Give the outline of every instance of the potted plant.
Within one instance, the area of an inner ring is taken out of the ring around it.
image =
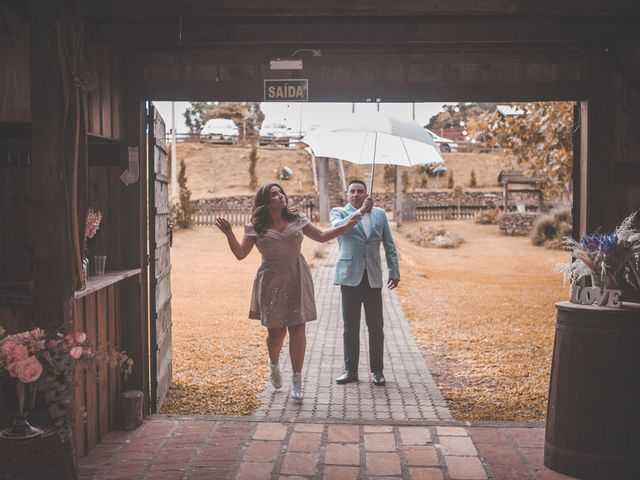
[[[638,211],[624,220],[614,232],[585,235],[580,241],[565,239],[574,261],[557,267],[571,282],[571,301],[558,302],[545,435],[544,464],[554,470],[583,479],[616,478],[640,478],[640,418],[637,401],[640,396],[640,376],[636,373],[640,360],[640,305],[623,300],[623,287],[640,290],[640,231],[638,227]]]

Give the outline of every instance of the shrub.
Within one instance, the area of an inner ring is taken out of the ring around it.
[[[406,237],[412,242],[424,247],[449,248],[458,248],[464,241],[461,236],[446,230],[441,226],[436,228],[432,227],[425,228],[425,227],[414,228],[406,233]]]
[[[476,187],[477,187],[477,180],[475,171],[472,168],[470,175],[469,187],[473,188]]]
[[[256,143],[252,143],[251,150],[249,154],[249,188],[256,191],[258,182],[256,172],[256,166],[258,159],[258,148]]]
[[[389,192],[393,190],[395,182],[395,167],[392,165],[384,165],[384,174],[383,179],[385,191]]]
[[[453,187],[454,189],[454,174],[453,170],[450,170],[449,172],[447,184],[448,188],[452,189]]]
[[[572,220],[571,209],[563,208],[552,211],[547,214],[541,215],[536,221],[531,232],[530,237],[533,245],[540,246],[545,246],[549,248],[561,248],[563,237],[571,236],[572,232]]]
[[[181,228],[190,228],[192,221],[191,215],[193,210],[191,203],[191,192],[187,187],[186,164],[182,158],[180,161],[180,168],[178,176],[179,192],[179,203],[172,210],[172,214],[175,219],[175,223]]]
[[[407,169],[403,169],[402,172],[401,176],[402,188],[402,192],[408,192],[410,187],[410,183],[409,172]]]
[[[498,208],[493,208],[483,212],[477,217],[476,222],[482,224],[497,224],[499,220],[501,214],[501,210]]]

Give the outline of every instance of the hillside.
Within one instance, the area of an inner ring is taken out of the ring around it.
[[[177,149],[179,159],[184,159],[187,166],[187,185],[192,192],[192,199],[197,199],[249,194],[254,194],[249,188],[249,146],[214,145],[195,143],[179,143]],[[256,172],[259,185],[272,181],[276,181],[275,172],[286,165],[293,170],[292,179],[280,182],[288,193],[296,195],[313,192],[313,183],[310,158],[301,145],[289,148],[277,147],[260,147]],[[444,159],[448,169],[454,172],[455,184],[461,183],[468,188],[471,170],[475,170],[478,188],[486,187],[497,188],[497,177],[503,163],[503,158],[495,154],[454,153],[450,154],[444,153]],[[361,166],[344,162],[346,178],[364,178],[371,166]],[[411,167],[409,171],[411,191],[424,190],[419,188],[419,167]],[[383,165],[376,165],[375,189],[379,192],[384,190]],[[427,190],[435,189],[436,185],[435,179],[429,177]],[[440,179],[440,189],[447,187],[447,175]]]

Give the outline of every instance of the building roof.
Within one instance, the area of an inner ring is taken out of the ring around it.
[[[498,182],[501,184],[534,184],[538,183],[538,179],[524,175],[524,170],[517,170],[500,170],[498,177]]]

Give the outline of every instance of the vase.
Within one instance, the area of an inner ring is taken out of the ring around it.
[[[87,243],[87,239],[85,238],[82,245],[82,256],[81,263],[83,275],[80,281],[80,286],[79,290],[85,290],[87,282],[88,275],[89,261],[89,251]]]
[[[27,387],[23,382],[17,381],[16,389],[18,398],[18,412],[15,416],[11,425],[0,432],[0,438],[11,440],[24,440],[42,435],[43,430],[32,426],[26,419],[27,414],[25,410],[25,402],[27,391],[31,390],[31,409],[34,406],[36,393],[35,388]]]

